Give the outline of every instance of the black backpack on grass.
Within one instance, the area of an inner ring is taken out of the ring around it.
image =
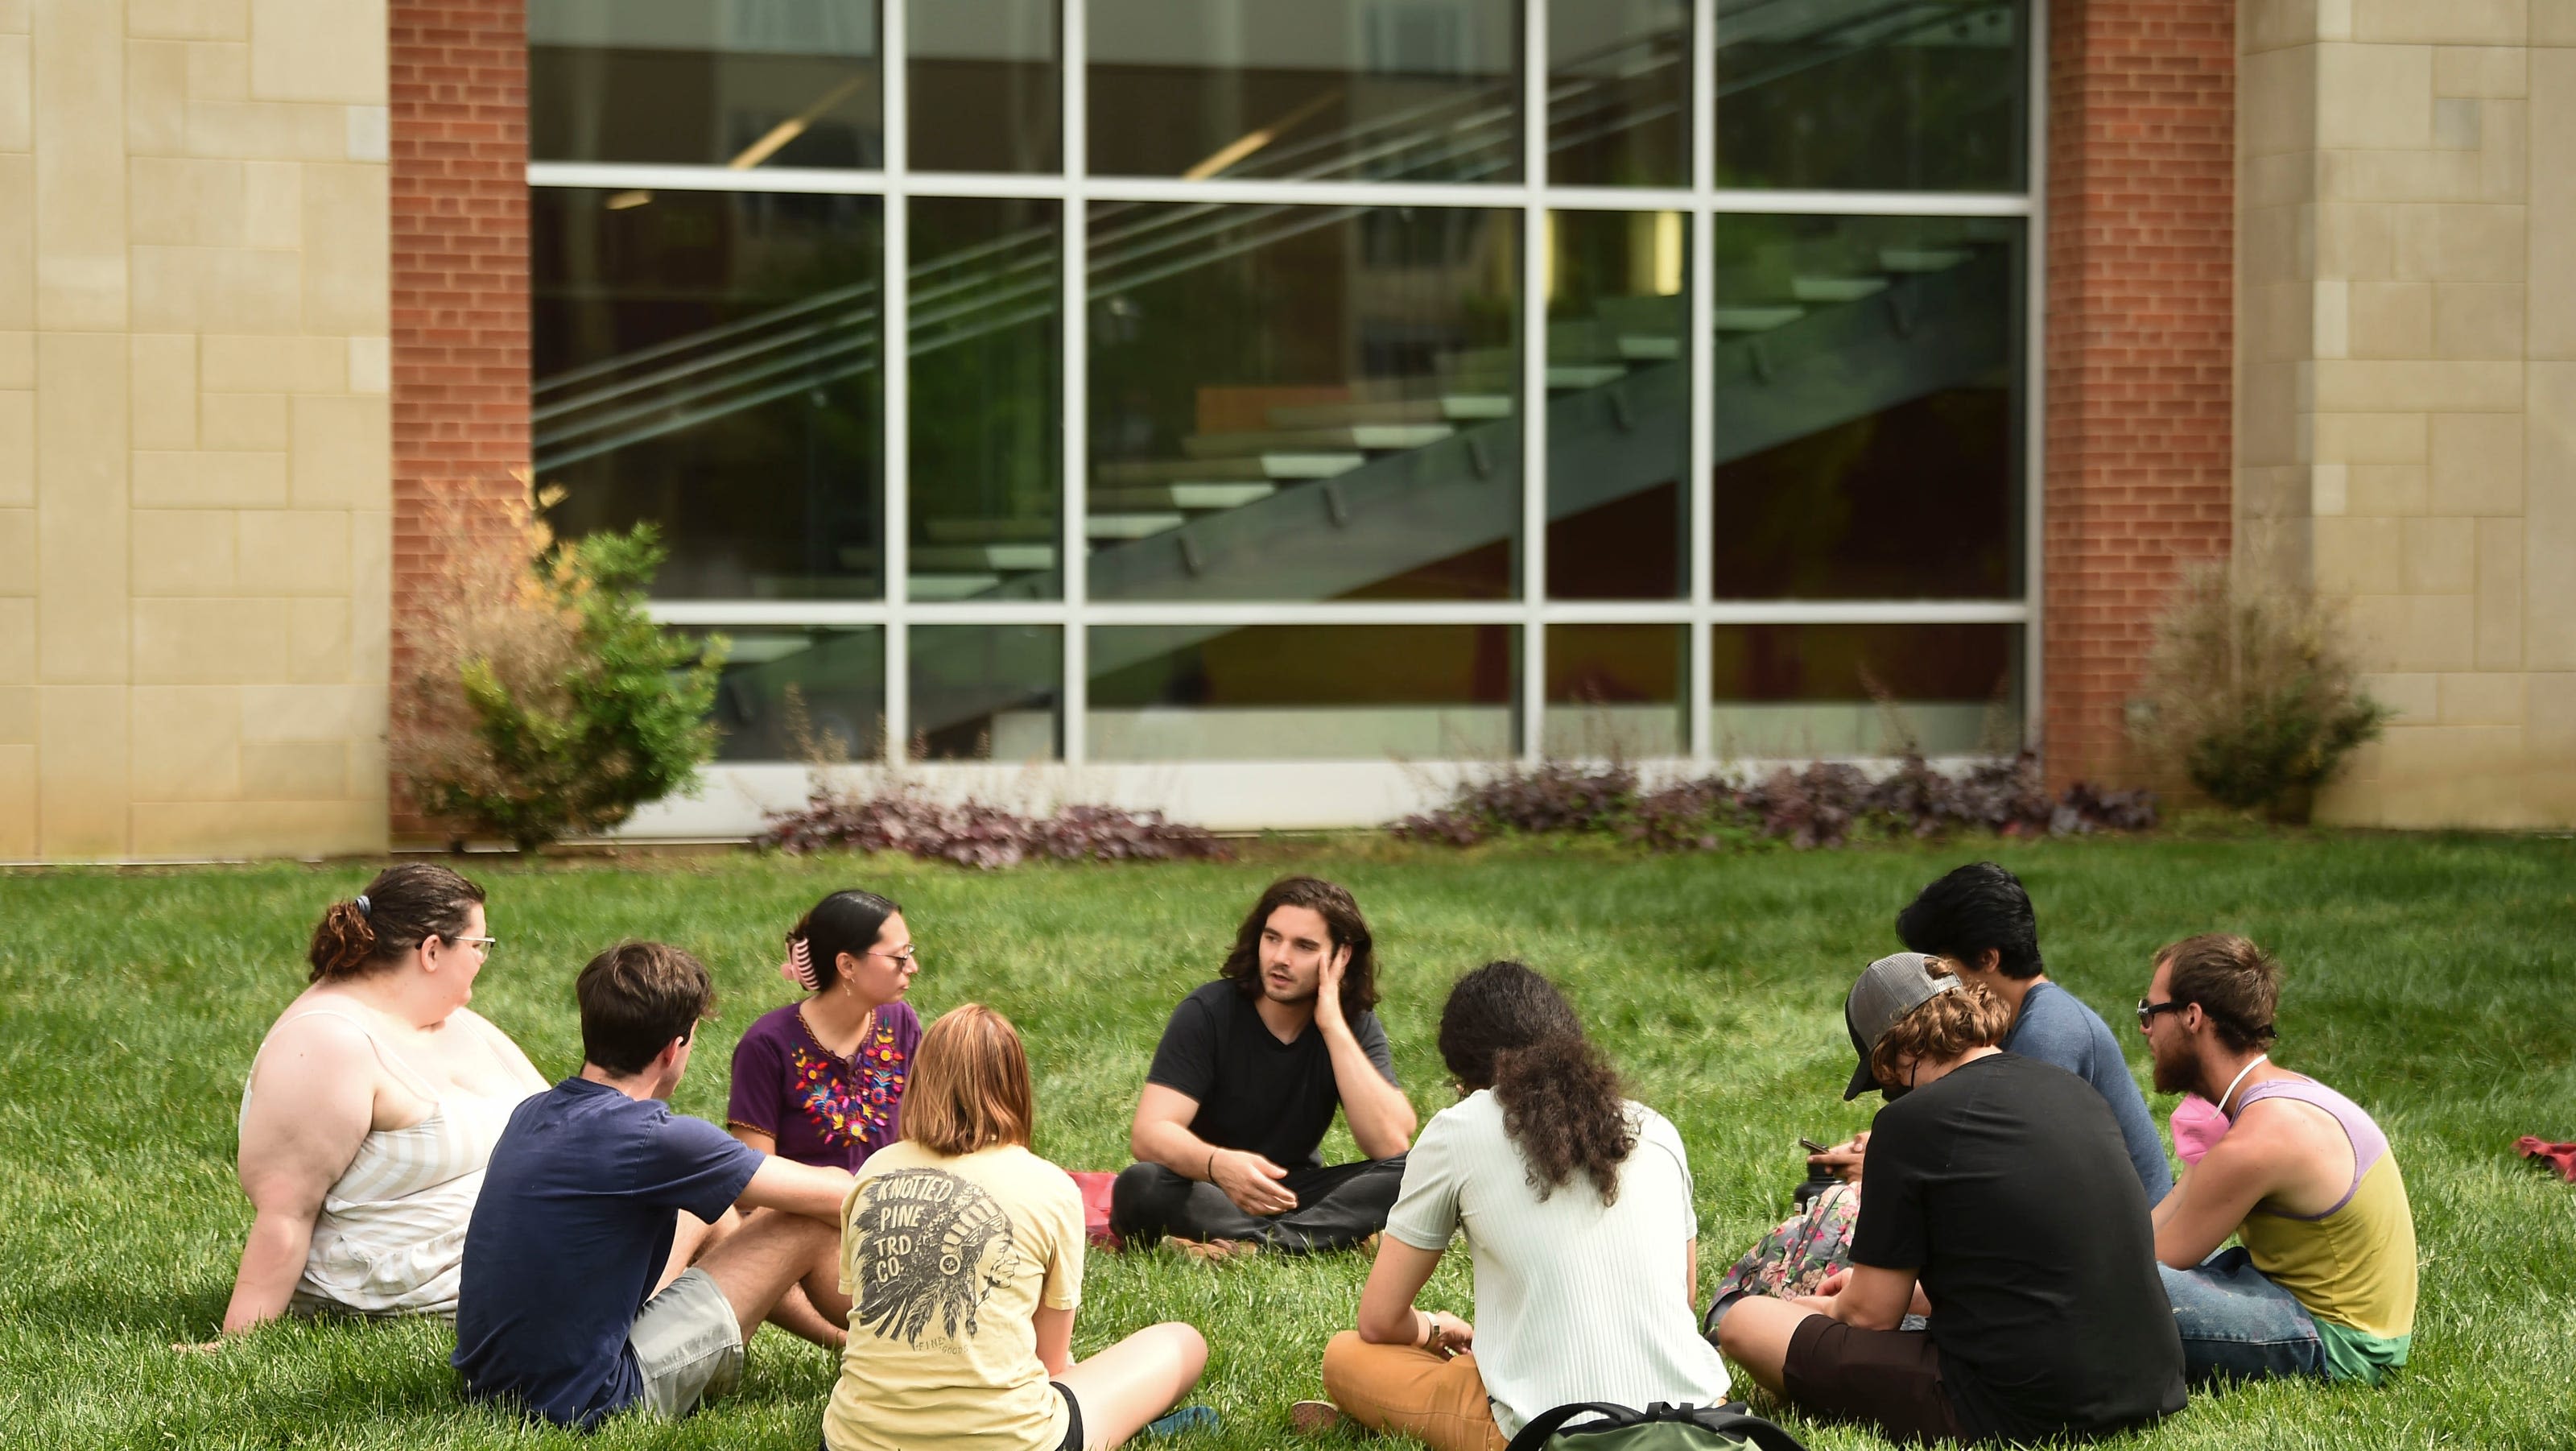
[[[1676,1405],[1658,1402],[1641,1411],[1613,1403],[1562,1404],[1530,1420],[1511,1441],[1506,1451],[1732,1451],[1748,1443],[1762,1451],[1807,1451],[1803,1444],[1777,1424],[1745,1412],[1737,1402],[1719,1406]],[[1596,1419],[1568,1430],[1566,1422],[1589,1416]]]

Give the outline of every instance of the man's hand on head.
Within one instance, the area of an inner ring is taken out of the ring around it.
[[[1341,991],[1351,955],[1347,944],[1332,948],[1324,958],[1320,969],[1315,1009],[1317,1025],[1330,1029],[1347,1027],[1341,1001]]]
[[[1297,1208],[1296,1196],[1277,1182],[1286,1176],[1286,1171],[1263,1156],[1246,1151],[1217,1150],[1210,1159],[1210,1180],[1245,1214],[1267,1217]]]

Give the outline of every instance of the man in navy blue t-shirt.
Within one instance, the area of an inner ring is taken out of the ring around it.
[[[586,1428],[633,1404],[675,1419],[739,1379],[745,1342],[790,1288],[800,1283],[827,1319],[845,1323],[850,1304],[838,1289],[838,1218],[851,1176],[760,1154],[703,1120],[673,1115],[664,1101],[687,1068],[696,1026],[713,1004],[708,974],[692,956],[660,943],[625,943],[589,962],[576,983],[586,1057],[581,1073],[518,1105],[493,1152],[466,1238],[453,1360],[469,1396],[510,1399],[549,1421]],[[738,1203],[757,1212],[707,1248],[694,1266],[673,1252],[682,1213],[713,1225]]]

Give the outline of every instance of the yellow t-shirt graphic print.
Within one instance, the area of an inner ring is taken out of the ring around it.
[[[926,1330],[952,1342],[970,1338],[978,1331],[978,1310],[1005,1281],[1014,1239],[1009,1217],[992,1195],[970,1181],[938,1169],[917,1169],[877,1177],[858,1188],[859,1202],[848,1219],[852,1233],[865,1234],[866,1257],[860,1266],[863,1280],[851,1327],[918,1346]]]
[[[1073,1309],[1079,1302],[1085,1232],[1079,1190],[1059,1168],[1016,1146],[948,1158],[905,1140],[878,1152],[861,1168],[842,1212],[841,1287],[853,1300],[842,1372],[824,1417],[825,1441],[832,1451],[938,1451],[942,1448],[1053,1451],[1067,1427],[1066,1411],[1037,1356],[1033,1318],[1038,1308]]]

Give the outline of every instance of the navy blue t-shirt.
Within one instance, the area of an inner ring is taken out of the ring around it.
[[[668,1259],[681,1209],[711,1222],[733,1204],[765,1157],[703,1120],[673,1115],[662,1100],[636,1100],[613,1087],[575,1077],[519,1104],[494,1149],[467,1233],[462,1266],[453,1364],[470,1396],[515,1398],[549,1421],[585,1428],[639,1399],[643,1386],[627,1334]]]

